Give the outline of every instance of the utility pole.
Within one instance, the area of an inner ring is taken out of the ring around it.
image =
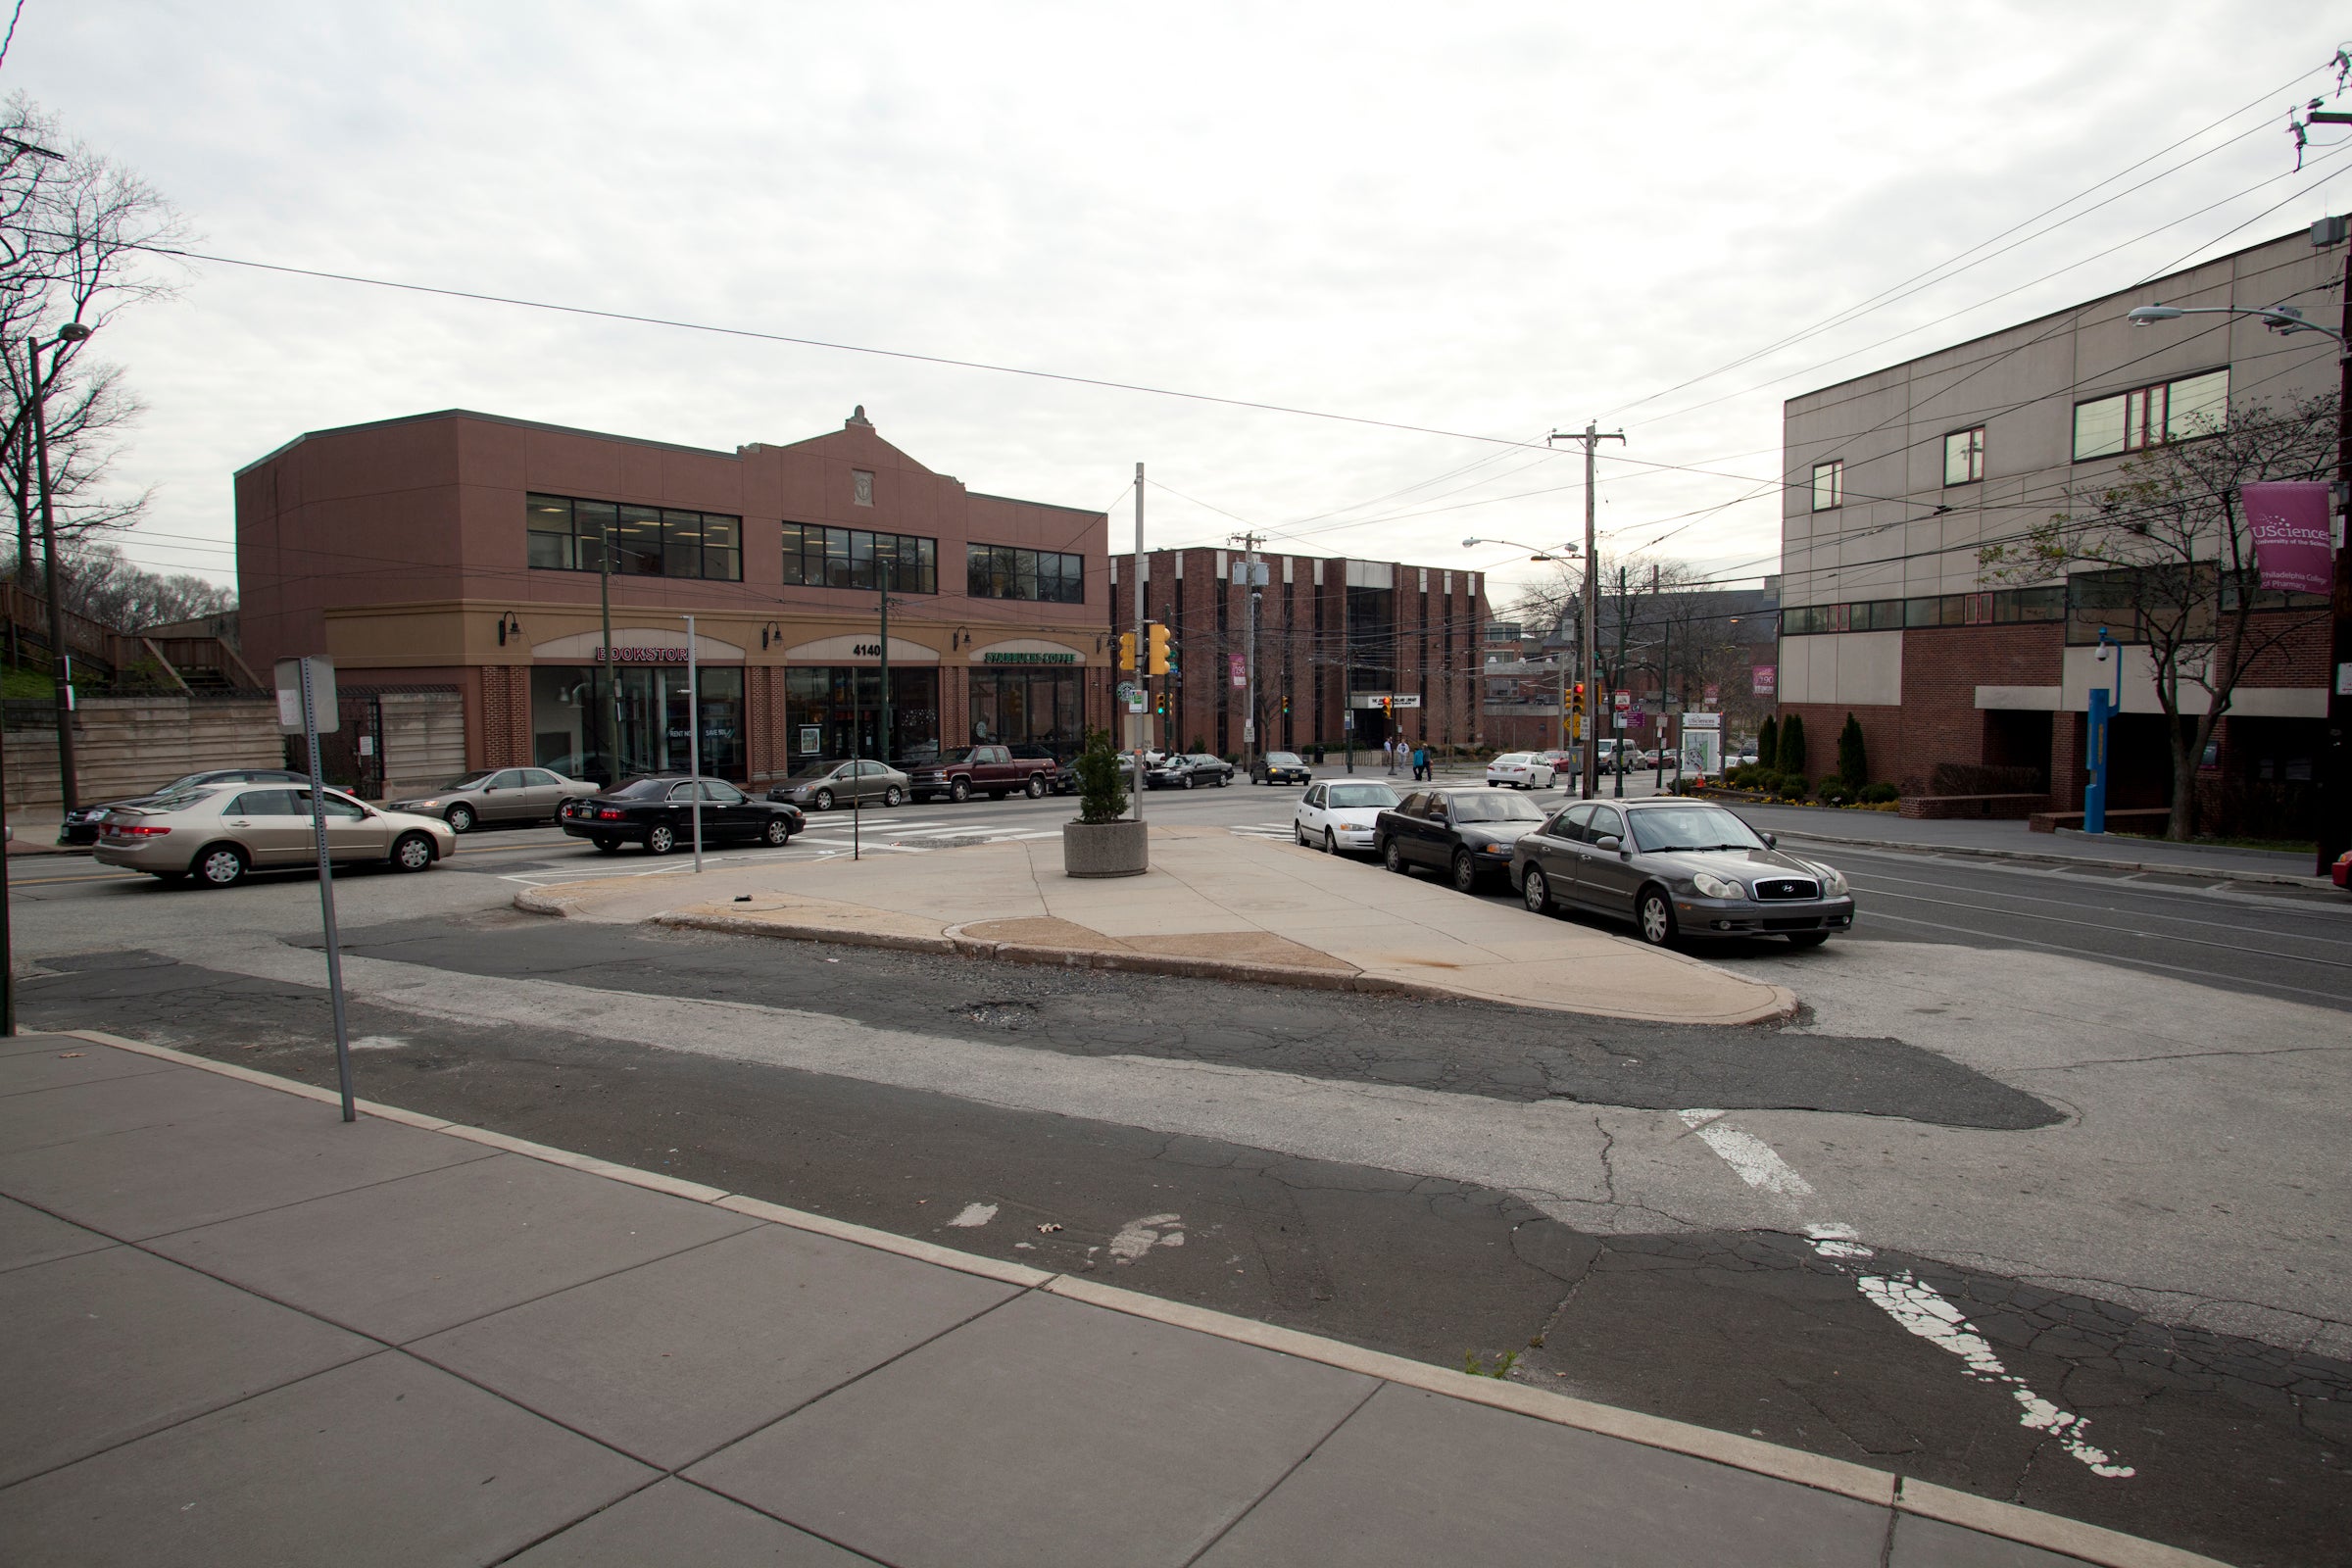
[[[1146,789],[1144,733],[1149,729],[1152,708],[1150,695],[1146,594],[1148,560],[1145,551],[1145,464],[1138,461],[1135,475],[1135,686],[1143,696],[1143,723],[1136,725],[1132,779],[1135,818],[1140,823],[1144,818],[1143,797]]]
[[[2329,877],[2334,859],[2352,846],[2352,346],[2348,346],[2339,358],[2338,456],[2336,492],[2339,497],[2330,600],[2331,642],[2328,671],[2327,731],[2321,760],[2321,783],[2315,876]],[[2352,345],[2352,243],[2347,243],[2341,330]],[[2352,118],[2339,113],[2312,115],[2312,120],[2342,122]]]
[[[879,700],[877,759],[885,768],[889,765],[891,750],[891,709],[888,620],[890,602],[889,581],[891,572],[877,558],[875,564],[879,597]],[[862,802],[864,791],[858,788],[853,788],[853,808]]]
[[[1626,441],[1623,432],[1599,433],[1595,421],[1590,421],[1584,432],[1552,432],[1546,441],[1575,440],[1584,445],[1586,520],[1585,531],[1586,583],[1583,642],[1583,662],[1588,686],[1596,688],[1589,692],[1588,718],[1581,794],[1585,800],[1597,796],[1597,733],[1598,694],[1595,674],[1596,652],[1594,609],[1598,592],[1597,556],[1595,546],[1595,456],[1598,443],[1604,440]]]
[[[1244,760],[1252,764],[1258,752],[1256,729],[1257,709],[1256,696],[1257,625],[1261,590],[1257,580],[1258,547],[1263,538],[1252,531],[1231,537],[1245,548],[1247,568],[1243,574],[1249,591],[1246,656],[1246,705]]]
[[[617,693],[617,672],[613,654],[610,590],[613,546],[612,517],[603,522],[600,556],[600,601],[603,642],[603,669],[608,728],[608,760],[612,776],[607,782],[608,788],[618,785],[623,775],[620,755],[619,707]]]

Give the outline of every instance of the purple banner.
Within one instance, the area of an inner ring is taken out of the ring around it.
[[[2273,482],[2241,485],[2240,498],[2254,540],[2260,585],[2269,590],[2326,594],[2332,588],[2332,552],[2328,513],[2329,485],[2325,482]]]

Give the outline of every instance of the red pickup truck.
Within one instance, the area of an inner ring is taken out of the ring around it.
[[[1043,797],[1052,786],[1056,766],[1052,759],[1014,758],[1006,745],[980,745],[945,751],[936,761],[911,769],[909,794],[917,802],[941,797],[960,803],[975,793],[985,793],[994,801],[1017,791],[1033,799]]]

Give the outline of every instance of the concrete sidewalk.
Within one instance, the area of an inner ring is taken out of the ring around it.
[[[2111,834],[2094,836],[2073,831],[2034,834],[2025,821],[1906,819],[1896,814],[1812,807],[1765,806],[1728,800],[1720,803],[1762,830],[1812,843],[1941,852],[1993,858],[2079,863],[2102,868],[2210,876],[2215,880],[2328,888],[2328,878],[2311,875],[2312,859],[2308,855],[2169,842]]]
[[[966,1254],[381,1106],[345,1126],[322,1090],[104,1036],[55,1035],[0,1041],[0,1549],[11,1563],[662,1564],[1514,1564],[1537,1560],[1999,1568],[2084,1562],[2119,1568],[2181,1568],[2209,1560],[2055,1517],[1757,1442],[1446,1370],[1098,1284]]]
[[[893,854],[885,837],[868,858],[736,864],[699,876],[645,874],[527,888],[514,902],[528,911],[942,952],[1018,961],[1068,963],[1312,987],[1457,998],[1660,1022],[1744,1024],[1789,1017],[1797,1002],[1789,991],[1604,930],[1460,896],[1432,875],[1392,876],[1374,865],[1218,828],[1153,826],[1151,871],[1139,877],[1084,881],[1063,875],[1059,837]]]

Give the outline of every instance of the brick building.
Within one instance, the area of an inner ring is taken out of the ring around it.
[[[2139,329],[2125,318],[2138,304],[2295,306],[2330,321],[2340,305],[2345,253],[2340,228],[2322,224],[2150,282],[1792,399],[1786,404],[1780,711],[1804,715],[1814,774],[1833,764],[1835,738],[1850,711],[1865,734],[1873,776],[1920,793],[1943,776],[2049,794],[2061,808],[2080,808],[2088,690],[2116,669],[2096,659],[2101,625],[2123,640],[2124,706],[2115,727],[2111,807],[2158,807],[2172,797],[2170,751],[2147,652],[2110,573],[2077,567],[2032,580],[1986,574],[1979,556],[2064,512],[2077,515],[2135,459],[2260,400],[2277,405],[2336,390],[2335,346],[2319,332],[2280,335],[2244,316],[2198,317]],[[2200,780],[2200,795],[2270,791],[2275,818],[2305,814],[2325,728],[2326,599],[2251,588],[2262,636],[2280,640],[2242,679]],[[2184,686],[2184,705],[2201,709],[2205,694]]]
[[[1258,750],[1343,749],[1351,732],[1356,746],[1377,748],[1390,735],[1442,746],[1485,745],[1478,681],[1488,612],[1482,573],[1383,562],[1262,554],[1268,582],[1259,592],[1257,651]],[[1244,755],[1248,687],[1234,683],[1235,660],[1248,660],[1249,591],[1231,580],[1241,552],[1200,548],[1148,553],[1145,580],[1148,618],[1170,626],[1177,654],[1175,676],[1155,682],[1150,744],[1186,749],[1197,739],[1217,755]],[[1134,627],[1134,556],[1111,557],[1107,623],[1114,634]],[[1381,696],[1416,697],[1415,708],[1383,710]]]
[[[332,654],[342,686],[452,686],[464,697],[466,767],[537,765],[597,779],[687,762],[687,615],[694,615],[704,770],[758,785],[807,762],[857,754],[905,760],[979,738],[1036,742],[1066,751],[1112,718],[1102,608],[1109,596],[1104,514],[975,493],[884,441],[859,408],[838,430],[787,445],[756,443],[720,452],[454,410],[305,434],[237,472],[235,484],[242,632],[247,660],[262,669],[287,654]],[[885,591],[891,600],[886,652],[880,613]]]

